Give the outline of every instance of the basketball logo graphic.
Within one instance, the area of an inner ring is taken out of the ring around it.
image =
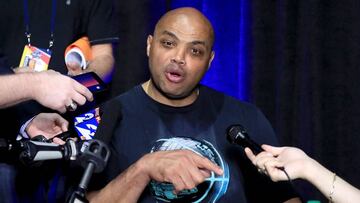
[[[153,195],[157,200],[161,200],[165,202],[191,202],[195,203],[202,202],[216,202],[221,196],[225,194],[228,186],[229,180],[229,170],[227,165],[212,144],[204,140],[197,140],[192,138],[184,137],[175,137],[173,138],[165,139],[161,139],[157,140],[154,146],[152,147],[151,152],[162,151],[186,149],[207,158],[211,161],[215,163],[222,168],[224,172],[223,175],[219,176],[212,172],[210,177],[205,180],[205,181],[194,188],[189,190],[185,190],[181,191],[177,194],[173,194],[174,186],[170,183],[166,183],[154,181],[150,181],[150,189]]]

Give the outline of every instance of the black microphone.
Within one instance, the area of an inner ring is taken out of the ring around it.
[[[231,144],[235,143],[245,148],[247,147],[251,149],[255,155],[263,151],[264,151],[259,144],[258,144],[252,140],[250,138],[246,130],[242,125],[238,124],[234,124],[234,125],[229,126],[226,131],[227,139]]]
[[[263,151],[264,151],[259,144],[250,139],[248,134],[243,126],[239,124],[235,124],[230,126],[226,129],[227,139],[230,143],[234,144],[234,143],[239,145],[245,148],[247,147],[251,149],[254,154],[256,155]],[[289,183],[293,185],[290,177],[286,171],[284,167],[279,167],[280,170],[282,170],[288,179]]]
[[[81,154],[79,159],[81,164],[85,170],[83,175],[78,186],[72,193],[66,202],[72,203],[76,202],[79,203],[83,203],[88,202],[85,195],[91,178],[93,173],[101,172],[105,168],[108,161],[111,153],[109,148],[107,145],[110,141],[114,131],[118,123],[122,119],[121,108],[121,104],[116,99],[112,99],[105,104],[100,107],[101,117],[101,121],[97,129],[93,140],[88,140],[88,147],[81,150]]]
[[[101,141],[96,139],[76,142],[72,139],[68,139],[63,145],[41,141],[27,140],[29,139],[19,140],[19,141],[0,138],[0,151],[4,153],[11,153],[18,154],[21,161],[26,165],[30,165],[36,162],[42,161],[59,159],[68,160],[78,160],[77,164],[78,163],[85,168],[87,167],[88,163],[92,163],[94,171],[98,172],[102,171],[105,167],[110,155],[109,149],[106,144]]]
[[[16,141],[14,140],[9,140],[1,138],[0,141],[0,150],[6,153],[10,153],[19,154],[19,157],[22,162],[27,165],[30,165],[35,162],[49,160],[59,159],[72,160],[76,159],[78,152],[76,144],[73,140],[68,140],[64,145],[60,145],[53,143],[49,143],[40,141],[28,140],[28,139]]]
[[[112,100],[105,105],[104,110],[100,107],[100,111],[102,111],[101,121],[94,136],[97,139],[88,140],[86,145],[80,149],[81,153],[79,157],[80,163],[85,170],[78,186],[72,193],[66,202],[73,203],[84,203],[88,202],[85,195],[90,181],[93,174],[100,172],[105,168],[108,161],[111,153],[109,148],[107,145],[110,141],[112,135],[117,125],[118,121],[122,119],[121,112],[121,106],[116,100]]]
[[[110,156],[110,151],[107,145],[103,142],[99,140],[94,139],[85,141],[80,150],[80,153],[78,157],[80,164],[85,170],[78,186],[72,193],[69,198],[67,202],[72,203],[87,203],[88,201],[86,198],[86,192],[93,173],[98,173],[102,171],[106,166]]]

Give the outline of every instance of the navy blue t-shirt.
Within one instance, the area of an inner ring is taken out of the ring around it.
[[[258,173],[256,169],[247,158],[241,147],[228,143],[226,139],[226,129],[233,124],[240,124],[245,127],[251,139],[261,144],[265,143],[277,146],[277,139],[269,123],[262,113],[253,105],[239,101],[207,87],[200,86],[199,96],[193,104],[183,107],[172,107],[156,102],[145,93],[141,86],[137,86],[131,90],[115,98],[115,102],[110,104],[121,105],[122,117],[114,131],[110,144],[113,152],[105,172],[108,181],[99,187],[102,187],[143,156],[152,150],[187,149],[204,152],[212,157],[218,158],[228,167],[227,176],[229,180],[227,188],[222,187],[220,192],[216,189],[207,190],[207,197],[203,197],[205,202],[216,199],[220,202],[282,202],[297,196],[288,183],[274,183],[267,177]],[[149,192],[155,188],[148,186],[140,198],[138,202],[154,202],[159,201],[154,198],[154,192]],[[160,196],[166,192],[155,187]],[[93,179],[93,184],[96,180],[98,184],[98,179]]]

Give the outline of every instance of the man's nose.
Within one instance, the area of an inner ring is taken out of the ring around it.
[[[179,48],[175,54],[171,59],[171,62],[176,63],[179,65],[184,65],[186,64],[185,59],[185,49],[183,48]]]

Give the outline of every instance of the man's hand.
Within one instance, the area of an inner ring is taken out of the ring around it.
[[[42,135],[48,139],[52,138],[57,135],[68,130],[68,121],[67,121],[58,114],[54,113],[41,113],[36,116],[33,119],[28,125],[26,129],[27,134],[32,138],[38,135]],[[66,142],[56,137],[53,140],[54,143],[59,144],[63,144]]]
[[[60,73],[51,70],[38,73],[34,73],[34,81],[29,84],[32,88],[31,94],[32,98],[39,102],[41,104],[45,106],[58,111],[62,113],[66,112],[66,106],[68,106],[74,102],[79,105],[85,104],[86,100],[92,101],[93,97],[92,93],[84,86],[73,79],[67,76],[61,75]]]
[[[151,180],[172,183],[175,189],[174,192],[176,193],[185,189],[191,189],[201,183],[214,172],[219,175],[223,175],[223,170],[208,159],[188,150],[175,150],[171,151],[159,151],[145,155],[114,179],[101,190],[92,192],[87,195],[87,198],[92,202],[102,202],[133,203],[137,202],[140,196],[145,188]]]
[[[175,189],[175,193],[179,192],[185,189],[191,189],[195,187],[202,182],[211,175],[211,172],[214,172],[219,175],[222,175],[223,171],[220,167],[215,164],[208,159],[188,150],[175,150],[173,151],[160,151],[145,155],[144,157],[140,159],[138,163],[143,169],[146,175],[148,173],[149,180],[152,179],[161,182],[168,182],[173,184]]]

